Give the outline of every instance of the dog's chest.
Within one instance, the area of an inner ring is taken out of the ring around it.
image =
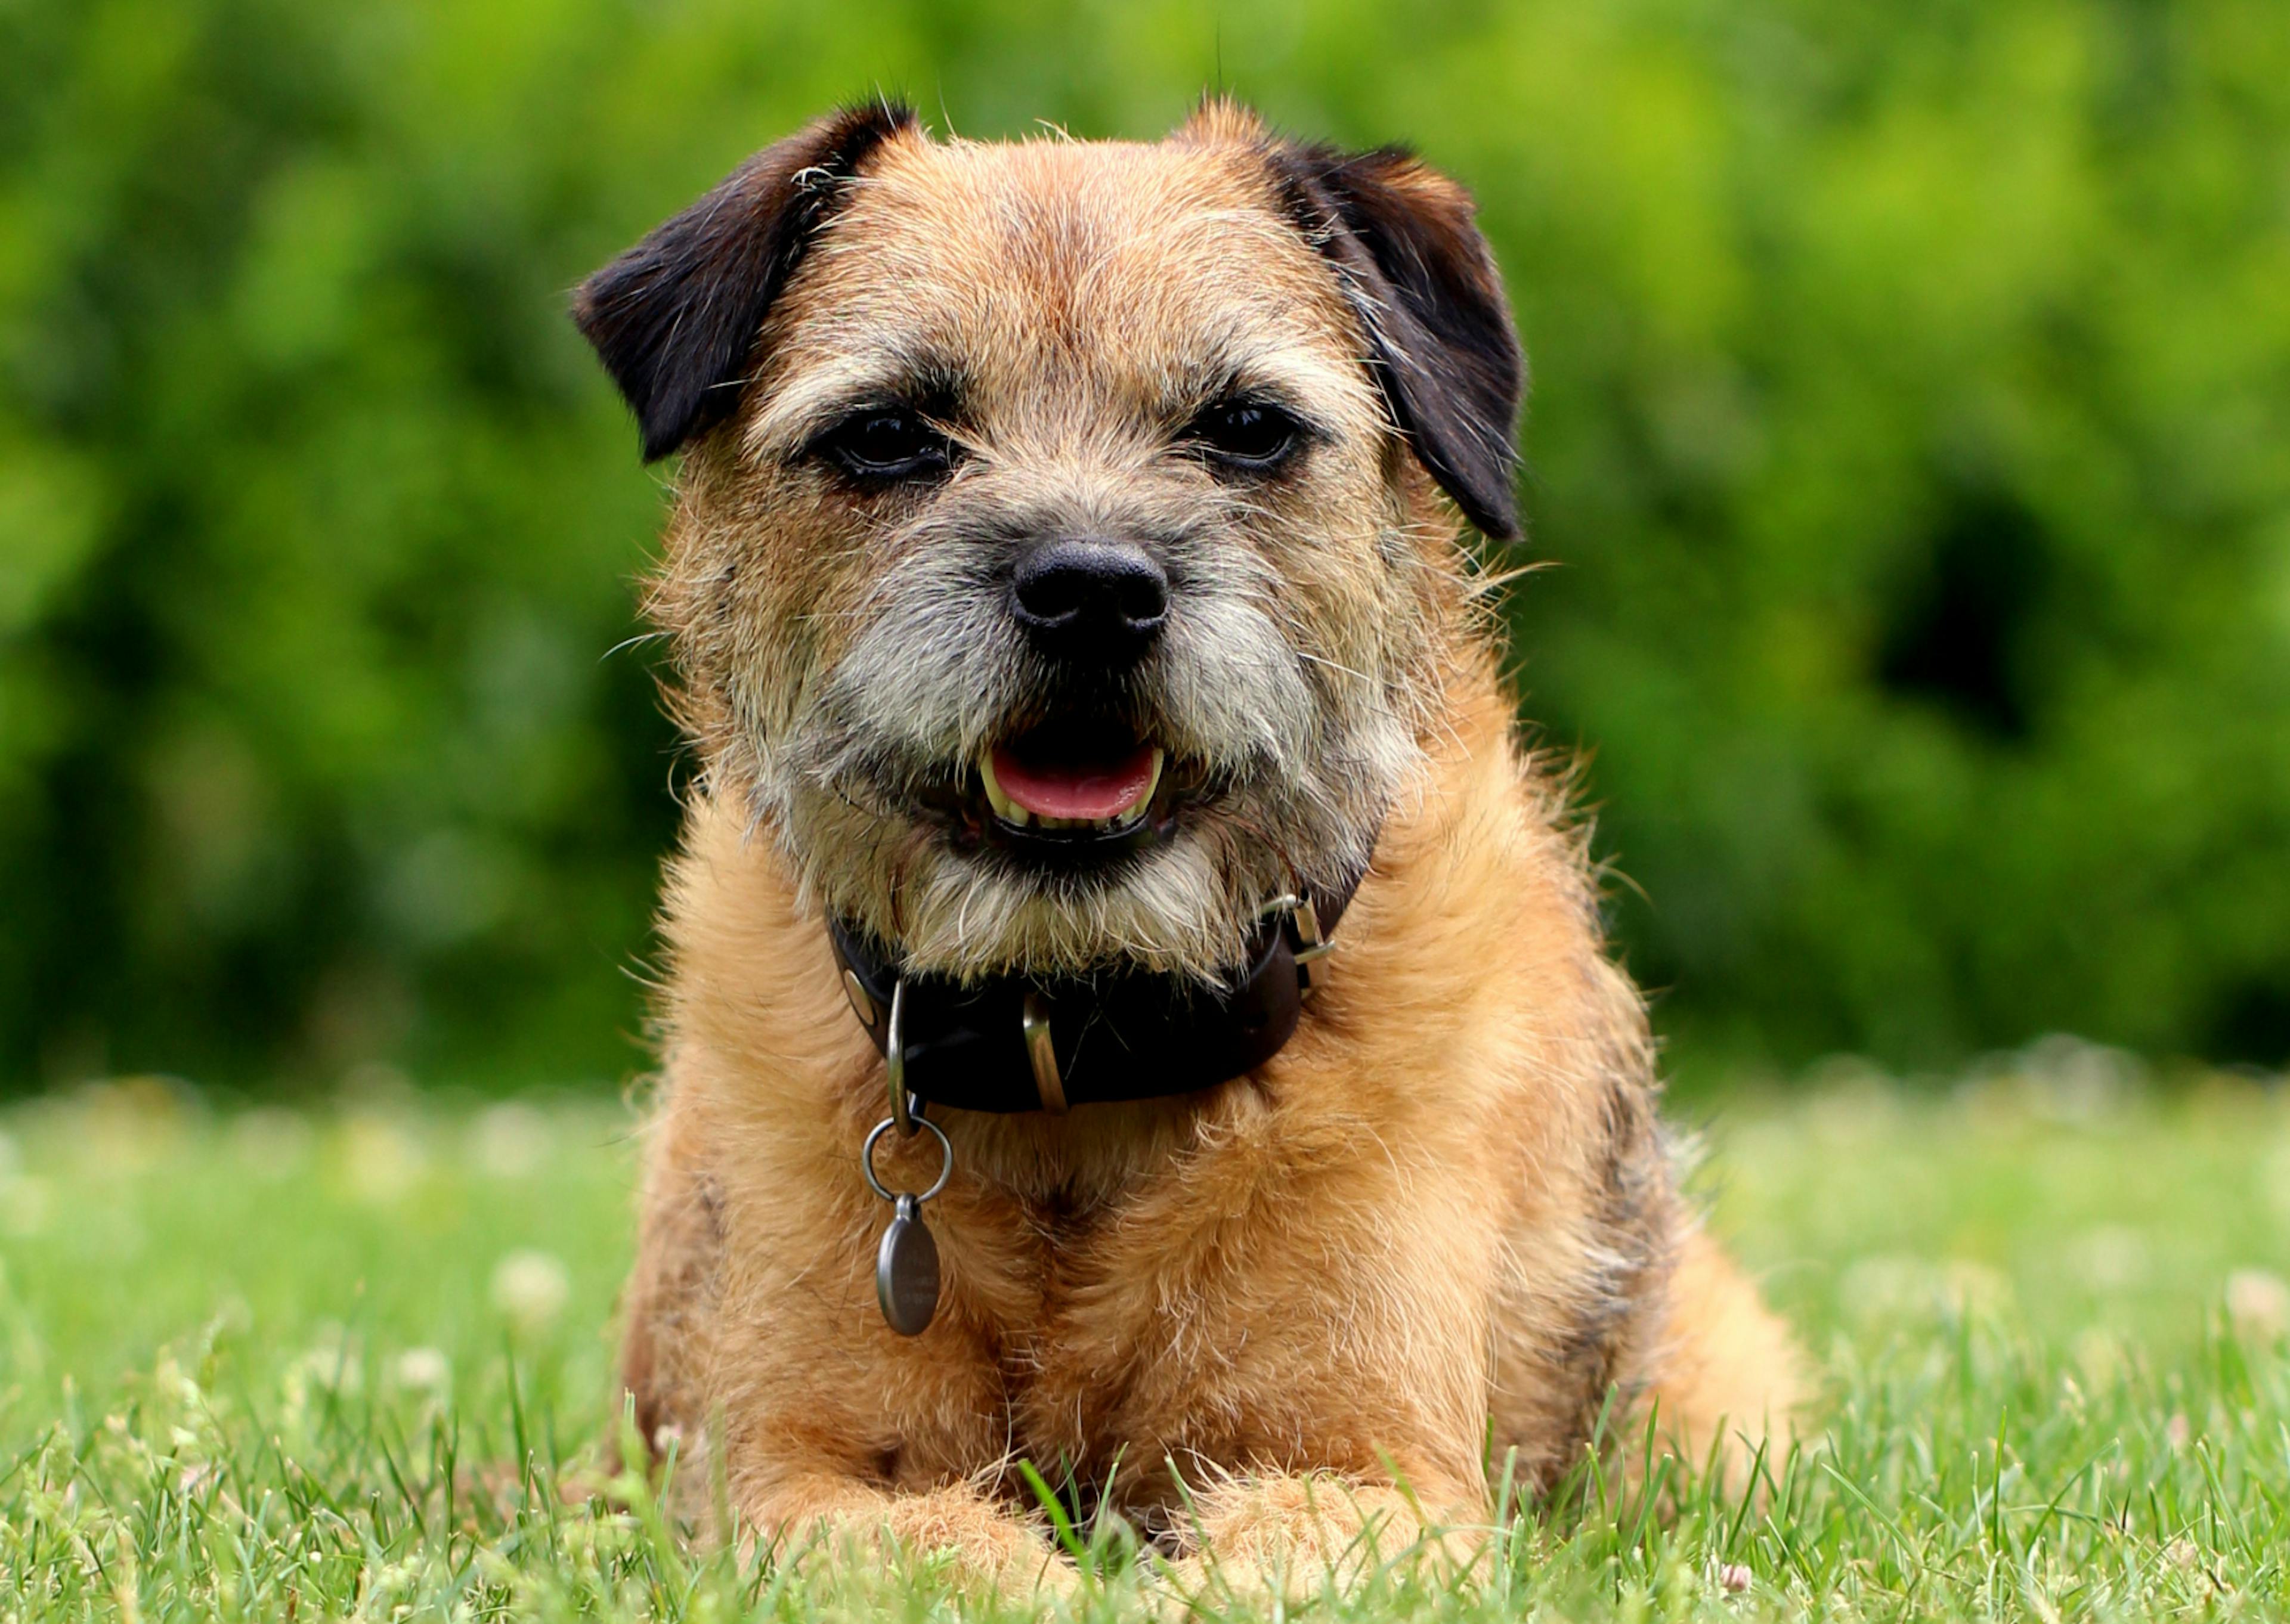
[[[992,1365],[992,1380],[1011,1428],[1010,1450],[1052,1476],[1068,1473],[1095,1487],[1117,1460],[1160,1462],[1171,1419],[1164,1395],[1176,1364],[1189,1362],[1181,1348],[1189,1316],[1172,1300],[1168,1260],[1151,1255],[1134,1205],[1117,1198],[1085,1200],[1061,1192],[1004,1204],[995,1214],[982,1262],[990,1274],[972,1300],[980,1313],[979,1357]]]
[[[1172,1457],[1234,1462],[1278,1453],[1293,1428],[1257,1426],[1269,1380],[1261,1263],[1278,1245],[1275,1229],[1295,1204],[1272,1148],[1278,1142],[1253,1097],[1223,1096],[1208,1121],[1191,1111],[1098,1139],[1106,1154],[1023,1155],[989,1141],[966,1145],[965,1178],[933,1216],[947,1268],[942,1321],[911,1348],[938,1394],[927,1439],[909,1433],[911,1468],[958,1479],[1007,1460],[1026,1460],[1077,1504],[1110,1503],[1145,1524],[1172,1505],[1165,1464]]]

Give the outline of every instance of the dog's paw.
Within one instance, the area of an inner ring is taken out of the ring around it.
[[[1353,1596],[1373,1586],[1422,1583],[1445,1591],[1469,1585],[1487,1562],[1484,1538],[1469,1530],[1427,1525],[1413,1499],[1397,1489],[1317,1476],[1232,1479],[1201,1496],[1194,1540],[1186,1550],[1159,1562],[1161,1589],[1194,1610],[1278,1601],[1295,1604],[1327,1596]]]
[[[743,1560],[765,1559],[829,1580],[855,1575],[913,1577],[984,1600],[1021,1606],[1073,1596],[1080,1582],[1073,1565],[1037,1527],[1005,1511],[966,1486],[949,1486],[919,1492],[896,1493],[843,1482],[817,1481],[789,1486],[751,1505],[740,1521]]]

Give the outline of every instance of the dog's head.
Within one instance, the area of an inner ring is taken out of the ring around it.
[[[1513,433],[1523,367],[1498,277],[1462,190],[1396,150],[1350,156],[1279,141],[1246,113],[1216,103],[1162,144],[935,142],[897,107],[843,113],[766,150],[579,290],[575,316],[637,413],[648,457],[686,452],[653,613],[674,637],[687,714],[716,795],[737,794],[823,904],[893,943],[911,970],[1077,973],[1122,960],[1211,979],[1234,962],[1269,900],[1356,868],[1421,759],[1469,596],[1454,523],[1437,492],[1485,533],[1516,530]]]

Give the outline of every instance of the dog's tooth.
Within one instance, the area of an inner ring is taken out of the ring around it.
[[[1013,825],[1025,826],[1032,820],[1031,814],[1009,798],[999,785],[993,768],[991,754],[989,750],[980,761],[980,771],[985,792],[990,806],[997,817]]]

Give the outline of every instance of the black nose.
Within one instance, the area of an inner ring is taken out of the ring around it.
[[[1037,646],[1053,657],[1069,661],[1109,667],[1133,664],[1146,652],[1165,623],[1168,596],[1167,576],[1142,548],[1133,544],[1090,540],[1060,540],[1038,545],[1020,562],[1013,580],[1013,612]]]

